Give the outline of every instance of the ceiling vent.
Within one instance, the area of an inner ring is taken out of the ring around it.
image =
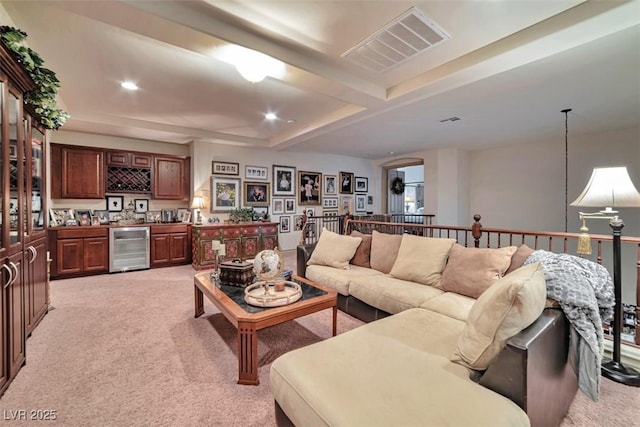
[[[382,73],[412,57],[440,43],[450,39],[449,35],[418,10],[414,7],[391,22],[385,27],[375,33],[340,56],[360,66],[375,72]]]

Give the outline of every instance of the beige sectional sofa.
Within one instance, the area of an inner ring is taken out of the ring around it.
[[[567,363],[567,324],[560,310],[544,310],[546,293],[543,272],[537,264],[519,268],[527,255],[527,248],[476,249],[463,247],[451,239],[438,239],[405,235],[388,235],[375,231],[370,235],[342,236],[324,230],[317,245],[299,246],[298,274],[338,290],[340,309],[366,321],[381,319],[328,340],[283,355],[273,363],[270,376],[279,425],[327,425],[366,426],[380,425],[543,426],[557,425],[565,414],[577,388],[575,377]]]

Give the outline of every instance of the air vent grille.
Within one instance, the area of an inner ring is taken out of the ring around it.
[[[380,73],[384,72],[418,54],[440,43],[450,39],[450,36],[416,8],[412,8],[380,30],[340,56],[364,68]]]

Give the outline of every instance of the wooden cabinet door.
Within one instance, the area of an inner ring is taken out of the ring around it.
[[[171,234],[170,239],[171,261],[177,263],[189,263],[189,239],[187,233],[181,233],[179,234]]]
[[[52,172],[55,173],[55,165],[59,164],[59,185],[54,177],[52,183],[52,198],[102,199],[105,197],[104,153],[101,151],[79,147],[61,147],[57,148],[52,146]],[[59,155],[60,159],[53,158]]]
[[[9,360],[8,348],[7,344],[9,335],[8,322],[8,317],[4,314],[8,312],[8,288],[10,284],[10,280],[13,276],[13,271],[9,272],[11,268],[6,259],[1,259],[2,265],[3,266],[0,272],[0,307],[2,311],[2,316],[0,316],[0,390],[0,394],[8,385],[9,379],[8,358]]]
[[[109,246],[108,237],[94,237],[92,238],[87,238],[83,239],[83,271],[92,272],[102,271],[107,272],[108,270],[108,255]]]
[[[47,312],[48,307],[47,302],[48,291],[47,268],[47,244],[46,240],[41,240],[30,245],[24,250],[24,260],[26,273],[25,294],[25,332],[28,337]]]
[[[169,234],[157,234],[151,236],[150,244],[150,248],[151,266],[156,267],[165,265],[169,264],[171,260],[170,239]]]
[[[171,200],[188,200],[190,176],[189,159],[166,157],[154,157],[154,173],[152,194],[154,199]]]
[[[8,299],[7,303],[8,307],[8,343],[9,379],[13,379],[25,362],[25,340],[24,317],[24,281],[22,253],[18,253],[9,258],[10,265],[14,271],[14,279],[8,287]]]
[[[74,239],[61,239],[57,240],[57,256],[56,263],[58,275],[72,274],[79,273],[83,271],[84,260],[83,239],[79,238]]]

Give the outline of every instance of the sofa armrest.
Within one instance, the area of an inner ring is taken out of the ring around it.
[[[505,348],[498,354],[479,381],[480,384],[507,397],[516,403],[529,415],[532,427],[558,425],[566,414],[577,390],[577,379],[569,360],[569,323],[560,309],[545,309],[540,317],[530,326],[507,341]]]
[[[297,246],[297,269],[296,274],[301,277],[306,277],[306,269],[307,263],[310,258],[312,253],[316,246],[317,242],[307,244],[302,244]]]

